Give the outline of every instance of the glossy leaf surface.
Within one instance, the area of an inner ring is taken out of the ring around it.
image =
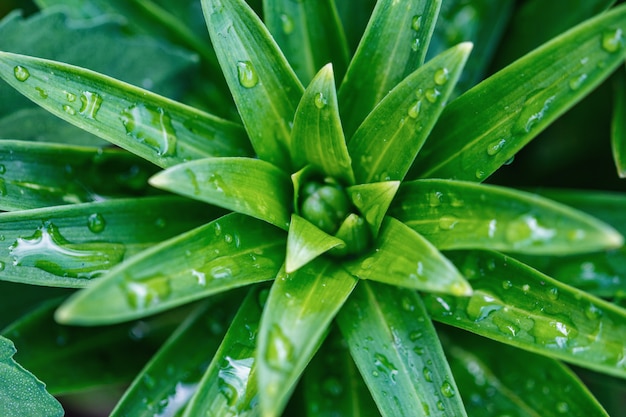
[[[243,129],[238,125],[221,119],[193,108],[92,71],[62,63],[27,56],[0,52],[0,77],[31,100],[57,116],[81,128],[125,149],[161,167],[171,166],[187,160],[213,156],[239,156],[252,154]]]
[[[470,90],[446,107],[430,136],[434,139],[427,142],[417,158],[411,172],[411,176],[446,178],[475,181],[484,180],[507,161],[554,120],[580,100],[611,74],[615,68],[623,62],[626,51],[622,35],[626,30],[626,7],[620,6],[585,22],[542,46],[489,78]]]
[[[492,252],[473,251],[449,253],[450,257],[469,280],[474,290],[471,297],[456,297],[444,295],[425,295],[424,299],[430,315],[435,320],[476,333],[494,340],[547,356],[560,359],[583,367],[622,377],[626,376],[626,368],[623,360],[625,348],[624,328],[621,324],[626,320],[626,310],[561,283],[509,257]]]
[[[624,238],[612,227],[584,213],[535,195],[502,187],[447,180],[418,180],[402,184],[389,213],[426,237],[439,249],[482,248],[513,252],[544,254],[557,254],[580,253],[621,247]]]
[[[626,177],[626,124],[625,120],[626,110],[626,71],[622,68],[616,75],[614,85],[614,104],[611,129],[611,138],[612,152],[618,175],[622,178]]]
[[[421,300],[415,291],[374,283],[361,282],[338,316],[338,322],[351,353],[383,416],[404,416],[409,409],[412,416],[465,416],[466,414],[455,383],[435,331]]]
[[[223,212],[219,209],[212,209],[203,204],[175,197],[168,196],[137,199],[123,199],[4,213],[0,214],[0,235],[6,244],[0,247],[0,279],[49,286],[72,287],[83,287],[89,285],[92,279],[99,277],[121,262],[154,245],[213,219]],[[182,211],[186,216],[179,216]]]
[[[326,335],[331,321],[352,291],[358,281],[342,269],[326,259],[319,258],[290,274],[280,272],[271,288],[260,324],[256,357],[258,364],[259,402],[263,416],[278,416],[282,412],[297,381]]]
[[[287,241],[287,247],[285,269],[287,273],[293,272],[320,255],[335,247],[346,246],[343,241],[326,233],[299,216],[292,214]]]
[[[377,235],[388,209],[394,198],[401,181],[386,181],[384,182],[370,183],[357,185],[349,187],[346,190],[350,197],[352,202],[365,218],[372,230],[373,236]]]
[[[161,172],[151,178],[150,183],[159,188],[213,204],[260,219],[286,230],[289,224],[290,209],[292,200],[292,186],[290,177],[275,166],[262,160],[249,158],[210,158],[178,165],[167,170]]]
[[[57,310],[56,319],[64,323],[87,324],[112,323],[145,316],[213,294],[254,283],[273,279],[284,261],[285,237],[283,232],[270,225],[243,215],[230,214],[205,225],[166,241],[143,252],[113,270],[96,283],[73,296]]]
[[[202,4],[210,36],[224,74],[255,151],[259,157],[282,168],[289,168],[289,148],[291,132],[290,124],[303,91],[301,84],[268,31],[254,12],[243,0],[203,0]],[[269,119],[274,123],[266,123]]]
[[[434,246],[423,237],[400,222],[392,218],[387,218],[384,223],[371,251],[354,261],[349,261],[344,264],[345,268],[352,274],[362,279],[372,280],[398,286],[432,292],[441,292],[462,295],[471,294],[471,287],[451,262],[444,257]]]
[[[408,76],[390,91],[359,127],[349,143],[349,149],[357,182],[361,184],[375,181],[402,180],[406,174],[441,113],[455,85],[472,47],[470,43],[463,43],[439,55]]]
[[[339,91],[339,101],[343,125],[348,140],[369,113],[384,96],[403,79],[410,74],[423,63],[442,0],[421,0],[409,2],[399,2],[391,0],[384,0],[377,3],[357,49],[351,61]]]

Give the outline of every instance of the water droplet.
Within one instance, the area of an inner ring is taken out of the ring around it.
[[[66,113],[70,115],[74,115],[76,114],[76,110],[72,107],[68,105],[63,105],[62,108]]]
[[[415,310],[415,306],[411,298],[407,296],[403,297],[402,296],[401,304],[403,309],[408,312],[411,312]]]
[[[439,228],[442,230],[451,230],[458,224],[459,220],[459,219],[453,216],[442,216],[439,220]]]
[[[499,141],[493,142],[492,143],[488,145],[487,152],[488,155],[493,156],[499,153],[503,148],[506,144],[506,139],[500,139]]]
[[[410,106],[407,112],[409,116],[413,119],[416,119],[419,115],[422,102],[421,100],[417,100]]]
[[[411,49],[414,51],[418,51],[420,44],[420,40],[419,38],[415,38],[412,42],[411,45]]]
[[[614,29],[616,30],[607,31],[603,33],[602,38],[602,48],[606,51],[610,53],[614,53],[621,49],[623,45],[623,33],[621,29]]]
[[[4,270],[6,266],[5,262],[0,261],[0,272]]]
[[[226,356],[225,359],[226,363],[218,370],[218,386],[220,391],[226,398],[229,406],[236,406],[239,402],[245,398],[246,390],[251,369],[254,363],[254,357],[240,359],[236,359]]]
[[[436,405],[438,410],[441,411],[445,411],[445,407],[442,401],[438,401]]]
[[[233,273],[232,269],[227,266],[221,265],[219,265],[214,267],[210,270],[210,274],[213,278],[218,279],[227,279],[232,277]]]
[[[205,286],[207,281],[206,280],[206,274],[203,272],[192,269],[191,273],[197,280],[198,285]]]
[[[422,16],[420,15],[415,15],[412,17],[411,28],[415,31],[419,31],[421,27],[422,23]]]
[[[512,282],[508,280],[502,282],[502,288],[506,290],[512,288],[513,286]]]
[[[491,314],[501,309],[502,309],[502,304],[491,295],[477,290],[471,297],[466,308],[466,312],[469,318],[475,322],[479,322],[486,319]]]
[[[106,223],[104,217],[99,213],[92,213],[88,218],[88,223],[87,221],[88,229],[93,233],[100,233],[105,229]]]
[[[529,292],[530,290],[530,286],[528,284],[524,284],[522,287],[522,289],[525,294]]]
[[[521,108],[518,119],[513,127],[513,131],[523,133],[528,133],[542,120],[543,120],[549,110],[551,105],[555,98],[555,96],[548,97],[543,102],[541,108],[538,108],[537,97],[542,93],[542,89],[538,91],[530,94]]]
[[[323,109],[327,104],[327,100],[326,98],[322,92],[318,92],[314,97],[314,102],[315,106],[319,109]]]
[[[444,67],[437,70],[434,75],[434,80],[435,84],[439,85],[443,85],[447,83],[449,79],[449,71],[448,69]]]
[[[424,367],[423,370],[423,375],[426,381],[429,382],[433,382],[433,376],[432,372],[428,367]]]
[[[245,88],[251,88],[256,86],[259,82],[258,75],[251,62],[249,61],[239,61],[237,64],[238,79],[241,86]]]
[[[559,292],[558,288],[554,287],[552,288],[550,288],[548,292],[548,297],[552,300],[554,301],[558,299],[559,297]]]
[[[437,192],[433,192],[428,195],[428,201],[430,206],[434,208],[440,206],[442,202],[443,198],[443,193],[439,191],[435,191]]]
[[[431,103],[435,103],[440,95],[441,95],[441,93],[438,89],[432,88],[426,90],[424,94],[426,99]]]
[[[391,381],[395,383],[398,372],[397,368],[396,368],[386,356],[380,353],[374,353],[374,364],[379,371],[384,373],[388,375]]]
[[[285,14],[281,14],[280,17],[282,29],[284,33],[288,35],[292,33],[295,27],[293,20],[289,15]]]
[[[214,173],[209,177],[209,183],[214,187],[216,192],[224,193],[224,188],[225,190],[226,185],[223,179],[220,174]]]
[[[579,89],[586,80],[588,76],[585,72],[577,77],[572,78],[569,82],[569,87],[574,91]]]
[[[506,240],[516,248],[535,246],[542,243],[548,242],[556,236],[556,230],[549,228],[543,227],[535,216],[529,215],[522,215],[508,224],[506,228]]]
[[[269,331],[268,344],[266,348],[265,356],[268,366],[277,371],[285,371],[291,368],[293,364],[294,349],[292,343],[283,332],[281,328],[277,324],[273,324]]]
[[[557,411],[560,413],[564,414],[569,412],[569,407],[568,403],[564,402],[559,402],[557,405]]]
[[[177,143],[176,134],[169,114],[159,107],[154,107],[142,104],[138,104],[130,107],[122,111],[121,116],[121,120],[125,128],[128,135],[147,145],[155,150],[159,156],[175,156]]]
[[[170,296],[171,292],[170,281],[168,277],[158,274],[153,276],[135,280],[127,279],[123,284],[123,288],[126,294],[129,305],[135,309],[143,309],[157,305],[162,301],[166,300]]]
[[[43,99],[44,99],[48,98],[48,94],[43,88],[39,87],[35,87],[35,89],[39,94],[39,96]]]
[[[409,334],[409,338],[411,341],[415,341],[423,337],[423,333],[420,331],[413,331]]]
[[[30,76],[30,74],[27,68],[18,65],[14,67],[14,75],[17,80],[21,82],[23,82],[27,80]]]
[[[444,382],[441,387],[441,391],[444,396],[449,398],[454,396],[455,394],[454,388],[452,386],[448,381],[444,381]]]
[[[594,305],[595,304],[589,304],[585,309],[585,316],[590,320],[596,320],[602,316],[602,310]]]
[[[484,179],[484,177],[486,176],[485,171],[479,168],[480,169],[476,169],[475,174],[476,179],[480,180]]]
[[[82,92],[80,97],[81,103],[81,107],[79,113],[89,119],[94,119],[101,106],[103,99],[99,94],[93,92],[85,91]]]

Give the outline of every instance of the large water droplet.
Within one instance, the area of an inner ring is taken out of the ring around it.
[[[176,153],[176,147],[177,143],[176,134],[169,114],[159,107],[154,107],[142,104],[138,104],[125,109],[121,114],[121,120],[126,130],[127,134],[154,149],[159,156],[174,156]]]
[[[103,99],[99,94],[93,92],[85,91],[82,92],[80,97],[81,103],[81,107],[79,113],[89,119],[94,119],[101,106]]]
[[[541,108],[538,108],[537,101],[537,97],[541,92],[541,90],[535,93],[531,93],[526,100],[521,109],[518,119],[514,125],[513,130],[514,132],[528,133],[542,120],[543,120],[550,108],[556,96],[550,96],[543,101]]]
[[[38,93],[40,97],[40,98],[44,99],[48,98],[48,94],[47,91],[40,87],[35,87],[35,89]]]
[[[422,23],[422,16],[420,15],[414,15],[412,18],[411,24],[411,28],[415,31],[419,31],[421,27]]]
[[[471,297],[467,305],[466,310],[468,317],[476,322],[479,322],[486,319],[491,314],[501,309],[503,305],[497,301],[493,296],[482,292],[476,291]]]
[[[543,227],[535,216],[529,215],[522,215],[508,224],[506,230],[506,238],[508,242],[512,244],[517,248],[534,245],[549,241],[556,236],[556,230],[549,228]]]
[[[144,309],[156,305],[165,300],[170,296],[171,292],[170,282],[169,278],[163,275],[157,274],[152,276],[138,280],[126,280],[123,285],[129,304],[132,308],[139,309]]]
[[[424,95],[429,102],[431,103],[435,103],[440,95],[442,94],[439,90],[434,88],[429,88],[431,89],[427,89],[424,93]]]
[[[269,332],[268,345],[266,349],[265,356],[268,366],[277,371],[286,371],[292,367],[293,363],[294,348],[291,342],[283,332],[281,328],[276,324],[273,324]]]
[[[500,152],[506,144],[506,139],[501,139],[488,145],[487,150],[487,154],[491,156],[493,156]]]
[[[443,198],[443,193],[439,191],[431,192],[428,196],[429,205],[434,208],[440,206],[442,202]]]
[[[607,31],[603,33],[601,43],[604,50],[610,53],[614,53],[623,47],[623,33],[621,29],[617,29],[613,30]]]
[[[27,68],[18,65],[14,67],[14,75],[17,80],[21,82],[23,82],[27,80],[30,76],[30,74]]]
[[[579,89],[589,76],[585,73],[582,74],[573,78],[569,81],[569,87],[574,91]]]
[[[292,33],[295,27],[293,20],[289,15],[285,14],[281,14],[280,17],[282,29],[284,33],[288,35]]]
[[[67,114],[72,115],[72,116],[76,114],[76,110],[72,107],[69,105],[63,105],[62,108]]]
[[[434,75],[434,80],[435,84],[439,85],[443,85],[447,83],[449,79],[449,71],[448,69],[444,67],[437,70]]]
[[[258,84],[259,80],[258,75],[251,62],[249,61],[239,61],[237,64],[238,79],[241,86],[245,88],[250,88],[254,87]]]
[[[226,397],[228,404],[232,407],[237,405],[241,400],[245,398],[246,390],[251,369],[255,359],[252,357],[240,359],[236,359],[226,356],[225,360],[226,364],[219,369],[218,374],[218,386],[221,393]]]
[[[318,92],[314,97],[314,102],[315,106],[319,109],[323,109],[327,104],[327,100],[326,98],[322,92]]]
[[[99,213],[92,213],[88,218],[88,223],[87,221],[88,229],[93,233],[100,233],[105,229],[106,223],[104,217]]]
[[[424,367],[423,370],[423,375],[426,381],[429,382],[433,382],[433,376],[432,372],[428,367]]]
[[[397,368],[396,368],[386,356],[380,353],[376,353],[374,356],[374,364],[379,371],[387,374],[392,382],[395,383],[398,372]]]
[[[441,389],[441,391],[444,396],[449,398],[454,396],[455,394],[454,388],[452,386],[448,381],[446,381],[442,384]]]
[[[439,228],[442,230],[451,230],[458,224],[459,220],[459,219],[453,216],[451,216],[445,215],[447,216],[442,216],[439,220]]]
[[[416,101],[412,103],[407,112],[409,116],[413,119],[416,119],[419,115],[422,102],[421,100],[416,100]]]

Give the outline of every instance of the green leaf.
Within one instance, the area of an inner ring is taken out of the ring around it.
[[[515,410],[519,416],[525,417],[592,416],[609,416],[606,412],[576,375],[558,361],[497,343],[463,332],[455,331],[445,328],[443,340],[444,348],[469,414],[490,417],[497,417]]]
[[[6,416],[25,417],[37,415],[55,417],[65,415],[60,403],[46,391],[45,385],[13,359],[16,350],[12,341],[0,335],[0,413]]]
[[[439,249],[460,249],[479,248],[535,254],[571,254],[618,248],[623,244],[623,237],[610,226],[584,213],[533,194],[502,187],[449,180],[416,180],[402,185],[389,213],[424,236]]]
[[[626,123],[624,120],[624,114],[626,114],[626,71],[622,67],[616,75],[614,85],[613,111],[611,129],[611,141],[613,158],[616,166],[618,175],[622,178],[626,178]]]
[[[393,0],[382,0],[377,2],[367,27],[339,90],[339,100],[342,120],[346,137],[350,138],[365,118],[387,93],[422,64],[427,51],[429,42],[442,0],[420,0],[408,2],[400,2]]]
[[[345,262],[344,267],[352,274],[360,278],[430,292],[442,292],[460,295],[467,295],[471,293],[471,287],[455,267],[430,243],[422,236],[395,219],[387,217],[384,223],[371,251],[354,261]]]
[[[442,111],[448,98],[454,87],[472,47],[470,43],[463,43],[434,58],[411,74],[386,95],[360,126],[349,143],[349,153],[354,158],[353,166],[357,183],[367,183],[375,181],[402,180],[406,174]]]
[[[343,241],[324,232],[306,220],[292,213],[287,242],[287,247],[285,269],[286,273],[292,273],[304,265],[333,248],[345,246]]]
[[[304,402],[307,407],[307,417],[313,417],[358,416],[363,417],[380,417],[378,410],[363,380],[356,367],[345,342],[334,326],[331,331],[305,371],[301,385],[304,393]]]
[[[300,169],[307,165],[313,166],[326,176],[339,180],[347,184],[354,184],[354,175],[352,171],[350,158],[343,133],[339,116],[332,65],[328,64],[320,70],[305,91],[296,111],[293,123],[291,151],[291,156],[295,169]]]
[[[283,171],[271,164],[262,160],[247,158],[227,158],[223,157],[199,160],[178,165],[155,175],[150,180],[150,185],[213,204],[266,221],[287,231],[289,225],[290,208],[292,203],[292,185],[290,177]]]
[[[113,384],[130,382],[143,365],[178,324],[182,317],[181,310],[143,320],[112,326],[93,328],[60,325],[54,321],[53,313],[61,300],[48,300],[3,330],[1,334],[13,340],[18,348],[17,359],[46,383],[49,391],[56,395],[81,391]]]
[[[421,300],[415,291],[374,283],[361,282],[338,316],[338,323],[352,355],[382,414],[387,417],[405,416],[408,409],[412,416],[429,416],[433,413],[454,416],[466,416],[456,385],[435,331]]]
[[[238,156],[251,154],[245,135],[240,126],[155,94],[92,71],[58,62],[4,52],[0,52],[0,77],[31,100],[57,116],[87,131],[128,150],[161,167],[171,166],[190,159],[197,159],[210,156]]]
[[[276,416],[280,415],[298,379],[326,335],[330,322],[350,294],[356,284],[357,280],[329,261],[319,258],[291,274],[279,273],[270,291],[260,324],[256,357],[258,369],[259,402],[263,416]]]
[[[83,324],[99,324],[119,322],[145,316],[220,292],[254,283],[274,279],[284,259],[285,249],[285,238],[283,232],[268,224],[239,214],[230,214],[153,247],[135,256],[111,271],[91,286],[77,293],[61,306],[56,315],[57,320],[62,323]]]
[[[111,413],[111,417],[132,416],[138,417],[142,416],[151,417],[156,414],[165,415],[174,415],[185,406],[192,395],[196,392],[208,358],[217,350],[219,342],[224,335],[227,326],[235,312],[238,300],[231,295],[226,297],[208,300],[195,308],[168,339],[162,345],[159,350],[139,373]],[[149,399],[148,405],[145,399]]]
[[[251,417],[260,415],[258,406],[256,365],[255,350],[259,324],[261,317],[263,302],[262,298],[267,295],[268,290],[260,286],[256,286],[248,294],[241,304],[216,353],[198,385],[196,392],[186,409],[184,416],[189,417],[201,416],[216,417],[229,415]]]
[[[261,21],[251,8],[242,0],[201,0],[208,29],[221,66],[234,99],[255,151],[259,157],[282,168],[290,168],[289,151],[291,131],[290,125],[304,89],[273,39]]]
[[[509,257],[494,252],[472,251],[447,254],[470,281],[474,291],[471,297],[457,297],[445,295],[425,295],[424,299],[430,315],[435,320],[517,347],[611,375],[626,377],[626,365],[623,360],[626,347],[623,324],[626,319],[626,310],[559,282]]]
[[[473,88],[446,107],[431,135],[433,139],[427,142],[417,157],[411,172],[412,177],[431,177],[481,181],[488,177],[552,122],[593,90],[623,62],[626,51],[622,35],[626,30],[626,6],[621,6],[581,24],[530,53]]]
[[[2,268],[2,280],[21,282],[40,285],[68,287],[83,287],[90,284],[92,279],[102,275],[119,263],[144,250],[164,240],[191,229],[221,214],[221,210],[188,200],[166,196],[137,199],[123,199],[4,213],[0,213],[0,235],[5,244],[0,246],[0,264]],[[179,216],[182,211],[186,216]]]
[[[318,70],[331,61],[334,69],[340,80],[344,76],[349,60],[348,47],[337,12],[334,0],[324,0],[312,2],[296,2],[289,0],[263,0],[265,23],[301,81],[307,85],[314,76]]]
[[[62,288],[53,288],[30,285],[22,285],[24,284],[0,280],[0,294],[2,294],[2,303],[0,303],[0,329],[1,329],[33,310],[43,302],[47,300],[68,296],[73,290]]]
[[[393,200],[400,184],[400,181],[386,181],[384,182],[370,183],[352,186],[347,188],[346,190],[356,208],[364,215],[367,222],[371,227],[374,237],[378,234],[381,225],[389,207]]]
[[[149,193],[147,178],[156,172],[156,167],[129,153],[116,149],[96,148],[6,140],[0,140],[0,209],[8,211],[104,200],[112,197],[135,196]]]

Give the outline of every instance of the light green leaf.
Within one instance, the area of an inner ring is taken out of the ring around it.
[[[460,295],[467,295],[471,293],[471,287],[451,262],[444,257],[437,249],[422,236],[395,219],[387,217],[384,223],[371,251],[354,261],[346,261],[343,266],[352,274],[360,278],[430,292],[442,292]]]
[[[411,74],[387,94],[359,127],[349,143],[349,151],[353,159],[353,166],[357,183],[367,183],[375,181],[402,180],[406,174],[442,111],[448,98],[454,87],[472,47],[471,43],[462,43],[434,58]]]
[[[89,285],[92,279],[102,275],[119,263],[160,242],[187,231],[217,217],[223,211],[208,207],[203,204],[176,197],[167,196],[146,198],[124,199],[5,213],[0,213],[0,232],[5,244],[0,246],[0,279],[39,285],[67,287],[83,287]]]
[[[232,319],[239,301],[237,296],[213,297],[195,308],[163,344],[158,351],[138,374],[110,415],[112,417],[132,416],[137,417],[152,417],[156,415],[174,415],[185,407],[192,395],[196,392],[208,359],[215,353],[228,325]],[[148,405],[145,399],[149,399]]]
[[[370,112],[387,93],[423,63],[430,39],[441,4],[441,0],[419,0],[407,2],[399,2],[395,0],[382,0],[377,2],[367,27],[339,90],[340,111],[346,137],[349,139]]]
[[[452,416],[466,416],[456,385],[436,333],[421,300],[415,291],[374,283],[361,282],[338,316],[338,322],[351,353],[383,416],[405,416],[408,409],[412,416],[429,416],[433,413]]]
[[[263,416],[280,416],[299,377],[326,335],[330,322],[350,294],[356,284],[357,280],[329,261],[319,257],[292,274],[279,273],[271,289],[260,324],[256,357],[258,365],[259,402]]]
[[[92,71],[58,62],[4,52],[0,52],[0,77],[28,98],[57,116],[87,131],[128,150],[161,167],[171,166],[187,160],[213,156],[233,156],[250,155],[251,151],[244,132],[239,125],[221,119],[196,109]]]
[[[626,320],[626,310],[559,282],[509,257],[493,252],[476,251],[460,252],[447,254],[470,281],[474,291],[471,297],[457,297],[445,295],[425,295],[424,300],[430,315],[435,320],[517,347],[611,375],[626,377],[626,364],[624,360],[626,345],[623,324]]]
[[[349,58],[348,47],[337,12],[334,1],[326,0],[295,2],[291,0],[263,0],[263,6],[266,25],[300,79],[304,84],[308,84],[320,68],[331,61],[335,73],[340,80],[345,73]]]
[[[18,348],[16,359],[45,382],[50,393],[57,395],[77,392],[95,388],[130,382],[143,365],[172,331],[185,314],[181,310],[139,321],[97,328],[91,327],[63,326],[54,321],[53,314],[61,300],[53,299],[41,304],[2,331],[3,335],[13,340]],[[35,413],[28,416],[48,415]]]
[[[15,417],[28,417],[37,415],[54,417],[61,416],[65,414],[60,403],[46,391],[45,385],[13,359],[16,350],[12,341],[0,335],[0,415]]]
[[[292,273],[317,257],[333,248],[337,247],[346,246],[343,241],[324,232],[306,220],[299,216],[292,214],[287,241],[287,247],[285,269],[287,273]]]
[[[520,417],[557,417],[565,415],[583,417],[591,416],[608,417],[607,413],[580,380],[573,372],[556,360],[517,349],[460,331],[444,328],[442,342],[452,370],[469,414],[487,417],[498,417],[515,410]]]
[[[291,131],[290,125],[304,89],[273,39],[261,21],[251,8],[242,0],[201,0],[209,33],[228,84],[253,146],[259,157],[282,168],[290,168],[289,151]]]
[[[626,6],[620,6],[585,22],[540,47],[484,81],[461,96],[446,107],[432,133],[431,137],[417,157],[411,172],[411,176],[446,178],[476,181],[484,180],[513,156],[525,145],[557,118],[593,90],[623,62],[626,51],[623,35],[626,31]]]
[[[117,149],[97,148],[7,140],[0,140],[0,209],[9,211],[104,200],[113,197],[126,197],[142,195],[150,192],[147,182],[148,177],[156,172],[156,167],[131,154]]]
[[[361,212],[370,226],[375,237],[378,233],[381,225],[389,207],[393,200],[400,184],[400,181],[388,181],[384,182],[370,183],[348,187],[346,190],[356,208]]]
[[[99,324],[119,322],[149,315],[214,294],[253,283],[273,279],[284,260],[285,248],[285,237],[283,232],[272,226],[244,215],[230,214],[153,247],[135,256],[111,271],[91,286],[77,293],[66,301],[55,314],[60,323],[85,324]]]
[[[623,242],[622,236],[610,226],[586,214],[536,195],[503,187],[448,180],[416,180],[402,185],[389,213],[427,238],[439,249],[458,249],[481,248],[524,253],[561,255],[619,248]]]
[[[352,171],[350,158],[343,133],[339,116],[332,65],[328,64],[320,70],[305,91],[296,111],[293,124],[291,150],[291,156],[295,169],[300,169],[307,165],[317,168],[324,175],[341,181],[347,184],[354,184],[354,175]]]
[[[290,178],[286,173],[275,166],[262,160],[249,158],[228,158],[224,157],[199,160],[178,165],[155,175],[150,180],[150,185],[213,204],[266,221],[283,229],[288,230],[293,187]]]
[[[258,398],[257,369],[255,355],[256,342],[263,304],[263,297],[267,295],[267,289],[257,286],[249,292],[241,304],[237,313],[229,327],[200,382],[196,391],[185,411],[184,416],[189,417],[201,416],[212,417],[233,416],[248,417],[259,416]]]
[[[611,141],[613,158],[616,166],[618,175],[622,178],[626,178],[626,122],[624,121],[626,112],[626,71],[622,67],[616,75],[614,85],[613,111],[611,129]]]

